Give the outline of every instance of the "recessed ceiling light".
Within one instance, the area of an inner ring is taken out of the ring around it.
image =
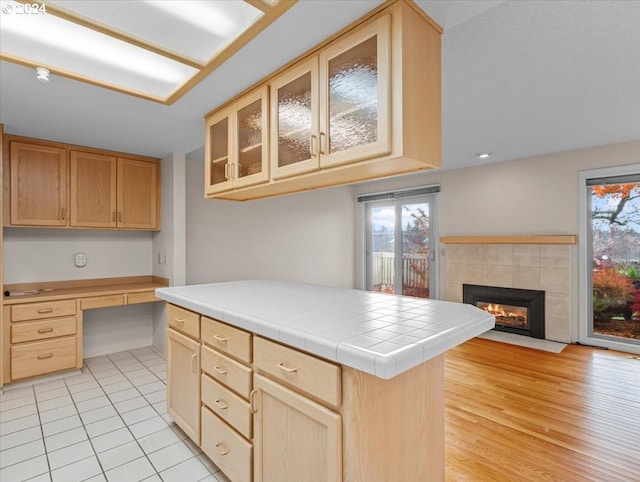
[[[476,156],[477,157],[481,159],[485,159],[489,158],[492,154],[492,152],[480,152],[475,154]]]

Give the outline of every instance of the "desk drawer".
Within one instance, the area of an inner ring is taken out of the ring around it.
[[[252,369],[206,346],[202,346],[201,351],[201,366],[202,370],[213,378],[234,391],[246,399],[248,398],[252,388]]]
[[[200,337],[200,315],[198,314],[170,304],[167,307],[167,320],[168,326],[176,330],[184,333],[194,338],[199,339]]]
[[[239,329],[218,321],[203,316],[201,320],[201,329],[202,341],[218,350],[241,360],[247,363],[251,363],[251,334]]]
[[[144,292],[129,293],[127,296],[127,304],[133,304],[153,302],[162,301],[155,296],[155,289],[154,291]]]
[[[341,370],[339,366],[299,351],[267,340],[259,337],[254,337],[254,366],[259,370],[269,374],[275,378],[299,390],[309,394],[334,406],[339,406],[341,402]]]
[[[76,315],[76,300],[62,300],[60,301],[53,301],[45,302],[20,304],[11,306],[11,321],[13,322],[49,318]]]
[[[30,343],[11,347],[11,379],[15,380],[73,368],[76,366],[76,337],[72,336],[53,340]]]
[[[107,295],[105,296],[101,296],[85,298],[81,300],[81,304],[82,310],[94,309],[99,308],[118,306],[121,306],[125,304],[125,299],[124,295]]]
[[[201,386],[201,401],[221,418],[231,425],[235,429],[248,439],[252,439],[252,415],[250,409],[249,403],[226,388],[222,385],[206,375],[202,375]]]
[[[205,454],[234,482],[252,482],[252,444],[248,442],[205,407],[202,406],[201,419],[202,432],[201,437],[201,447]]]
[[[77,319],[74,317],[72,318],[65,318],[52,320],[18,323],[11,325],[11,343],[20,343],[76,334]]]

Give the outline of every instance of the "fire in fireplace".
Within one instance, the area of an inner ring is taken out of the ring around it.
[[[474,305],[494,315],[496,319],[495,330],[509,332],[544,339],[545,335],[545,302],[544,291],[519,289],[463,284],[463,302]]]

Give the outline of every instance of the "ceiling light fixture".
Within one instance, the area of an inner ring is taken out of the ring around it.
[[[50,79],[50,72],[47,68],[41,67],[36,67],[36,77],[39,82],[44,83],[49,83]]]
[[[475,154],[476,156],[477,157],[481,159],[486,159],[492,156],[492,152],[481,152]]]

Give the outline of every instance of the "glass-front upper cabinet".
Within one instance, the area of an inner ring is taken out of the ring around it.
[[[320,137],[321,167],[347,163],[391,153],[390,117],[390,39],[391,19],[389,14],[382,17],[340,40],[320,52],[320,104],[322,108],[320,115]]]
[[[271,176],[275,179],[312,171],[324,167],[348,163],[386,154],[391,152],[391,145],[389,121],[390,111],[390,15],[384,15],[377,20],[335,42],[317,54],[271,81]]]
[[[205,168],[205,193],[209,194],[265,181],[269,179],[268,126],[268,90],[266,86],[244,96],[226,109],[211,117],[206,123]]]
[[[273,80],[271,84],[271,176],[275,179],[291,175],[319,169],[319,134],[318,130],[319,120],[318,99],[319,95],[318,86],[318,57],[314,56],[306,61]]]

